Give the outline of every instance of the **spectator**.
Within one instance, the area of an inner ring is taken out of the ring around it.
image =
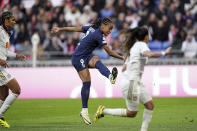
[[[30,38],[24,24],[20,24],[19,26],[19,30],[20,30],[18,34],[17,33],[16,45],[16,49],[19,50],[23,50],[20,48],[24,48],[20,46],[22,45],[24,41],[31,39]]]
[[[94,16],[94,12],[92,12],[91,7],[88,5],[86,5],[83,9],[83,13],[79,19],[80,20],[80,24],[85,25],[87,25],[93,17]]]
[[[191,34],[195,34],[195,29],[193,25],[193,23],[191,19],[187,19],[186,22],[186,24],[184,28],[185,31]]]
[[[168,40],[168,29],[166,29],[163,21],[161,20],[159,20],[157,24],[157,26],[155,34],[156,38],[155,36],[155,40],[162,41],[163,42]]]
[[[125,0],[117,0],[114,2],[114,6],[116,10],[115,11],[115,16],[118,16],[118,14],[123,13],[125,13],[126,15],[127,9],[127,8]]]
[[[184,40],[185,40],[187,35],[185,31],[182,29],[180,29],[177,33],[175,37],[173,37],[172,42],[172,50],[176,50],[177,51],[181,50],[182,44]]]
[[[70,36],[67,41],[67,50],[69,54],[72,54],[74,52],[75,46],[75,45],[72,38]]]
[[[76,20],[77,22],[79,18],[80,18],[81,14],[77,9],[76,6],[72,6],[70,11],[68,11],[65,15],[65,20],[68,21],[66,22],[71,21],[72,25],[74,26],[78,25],[77,24]]]
[[[181,50],[184,52],[184,57],[187,58],[194,58],[196,56],[197,50],[197,43],[193,35],[191,34],[189,34],[184,42],[183,42]]]
[[[98,18],[107,16],[112,18],[115,24],[115,27],[111,34],[112,38],[111,45],[118,47],[116,45],[117,33],[124,29],[132,28],[138,26],[147,25],[149,28],[149,32],[153,40],[164,41],[169,40],[172,44],[173,48],[176,49],[181,50],[182,43],[185,39],[186,32],[191,33],[197,38],[197,25],[196,2],[192,3],[186,3],[191,5],[184,8],[185,3],[190,0],[62,0],[61,6],[53,6],[51,0],[36,0],[32,8],[26,8],[22,1],[23,0],[8,0],[9,4],[6,5],[0,8],[0,13],[1,15],[3,10],[13,10],[15,17],[17,23],[14,28],[15,33],[12,37],[13,49],[18,48],[18,45],[23,45],[32,35],[35,31],[39,31],[40,39],[41,37],[40,48],[44,45],[49,45],[43,43],[51,43],[50,33],[46,33],[54,26],[64,27],[67,26],[77,26],[81,24],[86,25],[94,21]],[[66,32],[65,42],[67,42],[68,38],[71,38],[75,46],[76,46],[79,40],[79,33]],[[25,31],[24,35],[20,35],[23,31],[20,26],[24,24]],[[28,39],[23,38],[28,37]],[[16,41],[18,43],[15,45]]]
[[[79,9],[80,13],[83,13],[83,10],[85,5],[84,0],[76,0],[76,4],[75,4],[78,9]]]
[[[56,36],[52,38],[52,40],[46,49],[46,51],[63,51],[63,49],[58,37],[56,37]]]
[[[167,10],[167,15],[169,19],[170,23],[175,24],[176,22],[175,16],[177,11],[176,7],[174,3],[171,3],[168,11]]]
[[[100,11],[100,14],[101,18],[108,17],[109,17],[113,16],[114,12],[114,10],[112,6],[113,5],[106,5],[105,8]]]
[[[173,41],[176,36],[177,30],[173,24],[171,26],[170,24],[170,29],[168,35],[168,39],[170,43],[173,43]]]
[[[118,16],[118,18],[116,22],[115,23],[117,29],[119,30],[123,29],[123,25],[125,20],[125,14],[124,13],[120,13]]]
[[[184,23],[182,18],[182,14],[179,12],[178,11],[175,15],[175,27],[179,29],[183,27],[184,25]]]

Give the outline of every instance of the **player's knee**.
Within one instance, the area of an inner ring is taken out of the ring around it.
[[[146,109],[153,110],[154,109],[154,105],[153,101],[151,101],[145,104]]]
[[[133,118],[137,116],[137,111],[131,111],[127,110],[127,117],[132,117]]]
[[[14,90],[13,93],[20,95],[21,94],[21,90],[22,89],[18,88]]]
[[[98,56],[94,56],[94,62],[96,65],[96,62],[100,60]]]

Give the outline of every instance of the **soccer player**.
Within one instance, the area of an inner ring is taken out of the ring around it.
[[[0,35],[0,100],[0,125],[6,128],[9,128],[10,126],[5,120],[3,115],[5,114],[5,113],[15,100],[16,100],[20,93],[20,87],[16,79],[7,72],[6,67],[8,67],[7,60],[6,62],[7,57],[14,57],[20,60],[24,60],[27,58],[23,55],[17,54],[8,50],[10,43],[9,39],[10,37],[10,32],[9,32],[14,26],[16,22],[15,23],[15,18],[12,13],[7,11],[8,12],[3,12],[1,18]],[[11,92],[8,96],[8,89],[12,90],[11,91]]]
[[[79,76],[83,83],[82,90],[81,88],[82,106],[82,110],[80,114],[80,115],[84,121],[87,125],[90,125],[91,123],[88,113],[88,103],[90,88],[91,83],[91,79],[90,75],[89,68],[94,68],[98,69],[101,74],[108,78],[109,78],[111,83],[114,84],[118,73],[116,68],[114,67],[110,73],[109,69],[104,65],[101,62],[98,57],[99,56],[94,56],[92,53],[94,49],[98,47],[102,47],[109,55],[119,59],[124,60],[124,58],[113,51],[107,46],[107,43],[105,37],[106,36],[110,34],[113,28],[113,26],[112,21],[108,18],[102,18],[104,19],[100,19],[90,26],[74,27],[65,27],[61,28],[55,27],[52,29],[52,33],[57,33],[60,31],[76,31],[86,33],[85,37],[81,40],[79,44],[76,48],[72,56],[72,64],[77,71]]]
[[[148,57],[158,57],[163,56],[169,53],[171,48],[171,47],[167,48],[164,52],[151,52],[148,47],[149,36],[147,28],[143,27],[138,27],[133,29],[128,29],[122,33],[126,35],[126,40],[123,44],[123,48],[126,54],[126,60],[122,70],[123,72],[123,78],[120,85],[124,99],[125,99],[127,107],[127,109],[124,109],[120,108],[114,109],[106,108],[102,105],[99,106],[95,115],[94,116],[94,120],[95,122],[100,118],[104,117],[104,115],[110,115],[126,117],[134,117],[137,115],[139,102],[141,102],[145,107],[143,115],[143,120],[141,128],[141,131],[147,131],[149,123],[150,123],[154,106],[152,98],[145,87],[141,81],[141,79],[144,69]]]

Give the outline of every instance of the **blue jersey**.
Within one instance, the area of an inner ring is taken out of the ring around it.
[[[92,54],[93,50],[98,47],[101,47],[107,44],[104,34],[101,32],[100,28],[96,29],[96,30],[90,26],[82,26],[82,32],[87,34],[85,36],[82,40],[81,40],[79,44],[76,48],[73,54],[75,56],[87,56],[91,54]]]

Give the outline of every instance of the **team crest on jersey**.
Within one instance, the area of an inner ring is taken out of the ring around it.
[[[9,78],[11,78],[11,75],[9,74],[6,76]]]
[[[133,96],[133,101],[137,101],[137,96]]]
[[[10,46],[10,42],[6,42],[6,48],[9,48]]]

